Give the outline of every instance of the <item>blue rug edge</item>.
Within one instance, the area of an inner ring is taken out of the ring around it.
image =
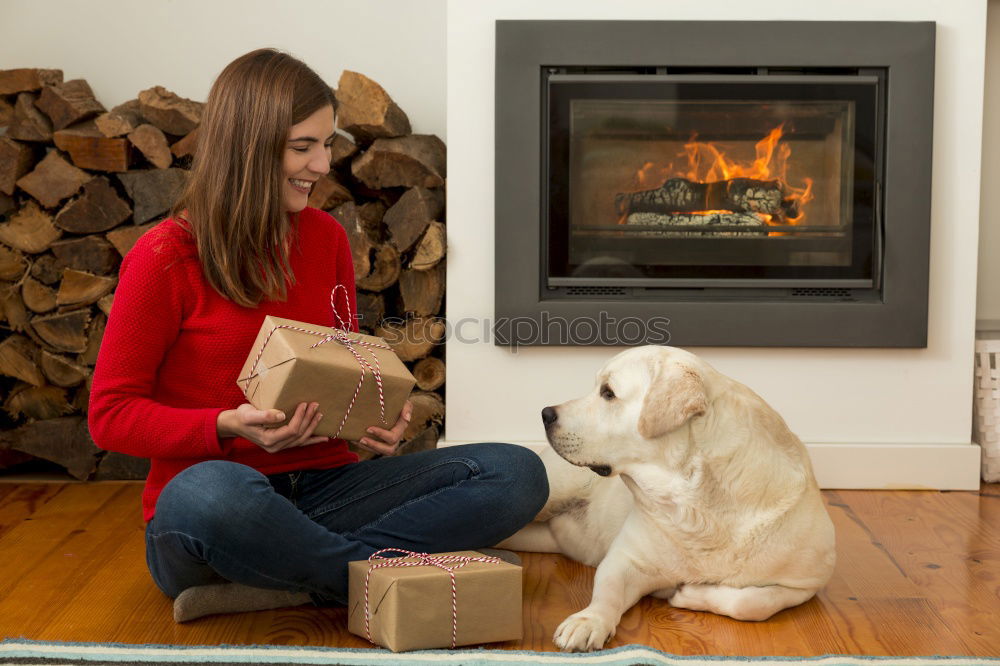
[[[642,644],[629,644],[587,653],[572,653],[523,650],[504,650],[487,648],[445,649],[419,650],[400,654],[431,656],[437,654],[460,655],[481,655],[492,652],[529,656],[534,655],[558,656],[567,659],[593,657],[597,655],[612,655],[638,650],[660,655],[666,658],[680,660],[737,661],[748,663],[767,661],[818,661],[834,659],[850,659],[871,661],[932,660],[945,662],[955,660],[978,660],[1000,664],[1000,657],[991,657],[952,655],[915,655],[899,656],[838,654],[834,653],[814,656],[737,656],[715,655],[681,655],[667,652]],[[195,645],[143,644],[58,641],[48,641],[7,637],[0,640],[0,649],[20,645],[27,648],[64,647],[131,649],[155,649],[182,652],[211,649],[221,649],[237,651],[271,650],[350,654],[354,655],[377,654],[392,655],[390,650],[379,648],[357,648],[326,646],[255,644],[217,644]]]

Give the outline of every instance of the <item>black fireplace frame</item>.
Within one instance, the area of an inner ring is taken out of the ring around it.
[[[614,345],[655,342],[686,346],[914,347],[927,347],[935,30],[934,22],[496,21],[495,342],[501,345],[580,344],[571,337],[545,335],[545,327],[554,320],[602,319],[659,322],[645,338],[618,339],[613,332],[585,343]],[[713,71],[753,67],[765,72],[819,73],[837,68],[857,71],[884,70],[886,83],[883,167],[876,203],[881,233],[880,274],[874,287],[866,290],[810,288],[741,289],[737,288],[637,288],[622,296],[607,288],[559,289],[545,284],[546,240],[543,236],[544,195],[543,90],[546,69],[577,66],[599,69],[658,67]],[[780,34],[782,39],[760,40],[759,35]],[[662,335],[667,320],[668,341]]]

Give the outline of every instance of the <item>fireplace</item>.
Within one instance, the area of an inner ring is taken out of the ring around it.
[[[500,21],[497,25],[496,341],[500,344],[626,344],[926,347],[934,36],[933,23]],[[564,335],[582,320],[601,321],[598,336]]]

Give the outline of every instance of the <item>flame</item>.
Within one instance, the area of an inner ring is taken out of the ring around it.
[[[795,202],[798,212],[795,217],[787,217],[775,222],[772,215],[756,214],[768,224],[799,224],[805,219],[805,205],[814,198],[812,193],[813,181],[809,178],[803,178],[803,187],[797,187],[790,184],[787,175],[792,150],[789,145],[781,141],[784,134],[784,122],[768,132],[766,136],[755,143],[755,158],[750,162],[740,162],[729,157],[713,143],[697,141],[695,135],[684,146],[682,156],[686,158],[686,164],[675,169],[673,161],[665,166],[654,162],[647,162],[637,171],[636,178],[637,190],[655,189],[672,177],[682,177],[695,182],[707,183],[738,178],[747,178],[759,180],[780,180],[786,193],[785,199]]]

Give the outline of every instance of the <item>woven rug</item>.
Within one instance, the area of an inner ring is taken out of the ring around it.
[[[266,664],[270,666],[309,664],[356,666],[387,666],[417,664],[451,664],[465,666],[477,666],[481,664],[516,664],[569,665],[598,664],[609,666],[640,664],[678,666],[726,666],[730,664],[757,666],[895,666],[1000,666],[1000,658],[966,657],[866,657],[833,655],[806,658],[780,657],[677,656],[640,645],[630,645],[596,652],[575,654],[477,649],[465,650],[428,650],[397,654],[384,650],[312,647],[256,646],[173,646],[46,642],[9,639],[0,642],[0,664],[78,665],[82,666],[142,664],[178,665],[209,664],[220,666],[228,664]]]

